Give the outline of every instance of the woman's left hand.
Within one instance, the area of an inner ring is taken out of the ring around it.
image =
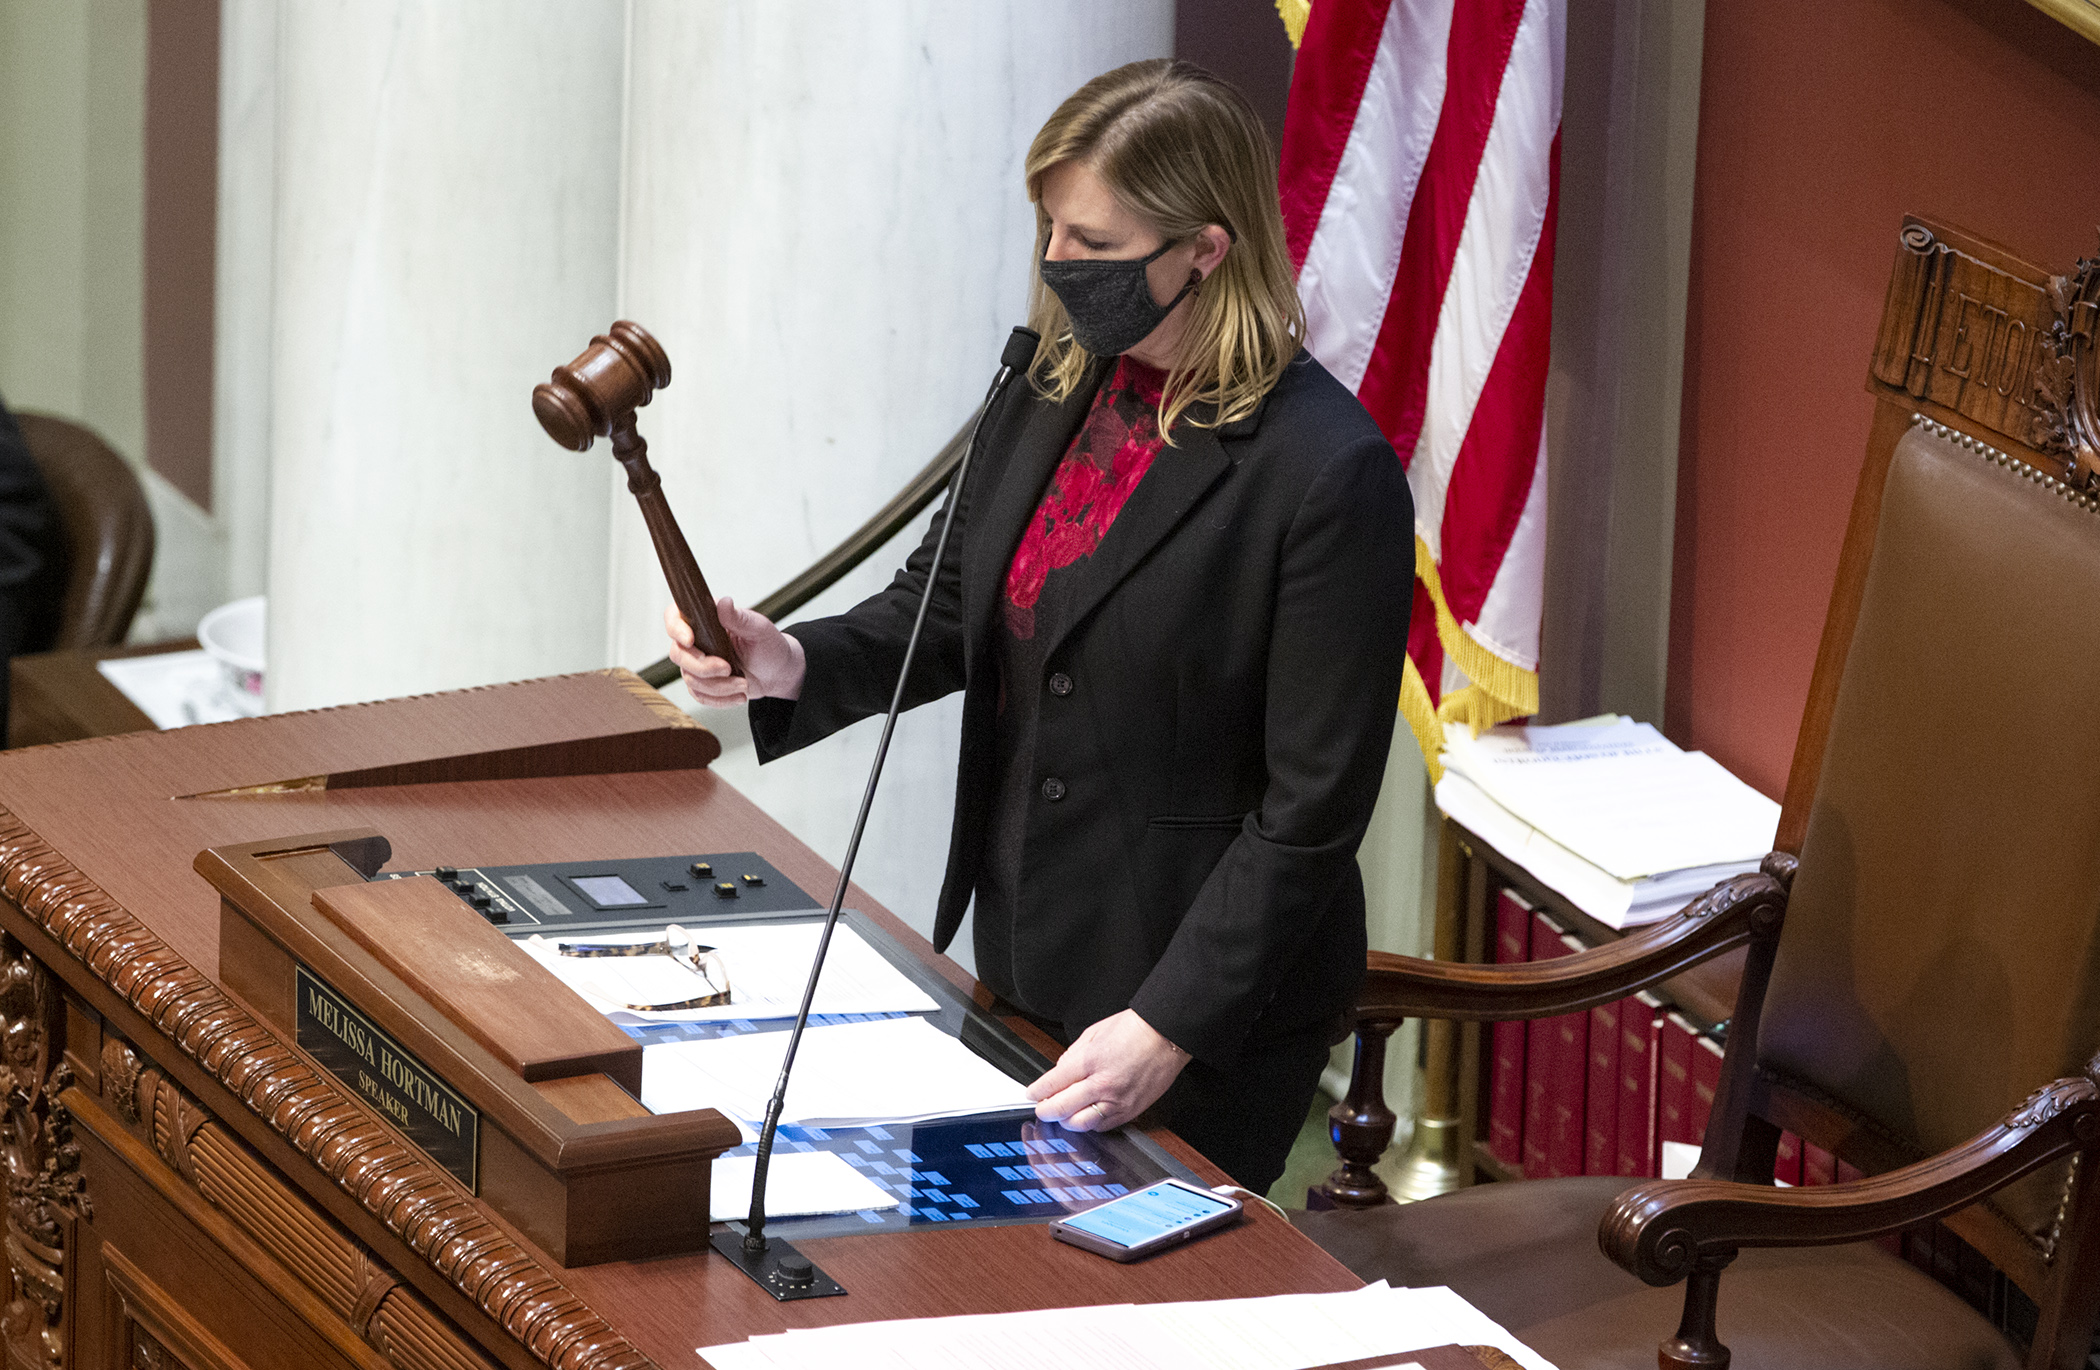
[[[1028,1089],[1029,1097],[1038,1101],[1036,1116],[1082,1132],[1111,1130],[1133,1119],[1166,1091],[1191,1058],[1132,1010],[1125,1010],[1085,1028],[1056,1064]]]

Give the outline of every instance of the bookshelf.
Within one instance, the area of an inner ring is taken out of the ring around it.
[[[1464,962],[1493,963],[1496,903],[1501,891],[1510,890],[1589,946],[1604,944],[1624,935],[1589,916],[1478,834],[1447,816],[1440,820],[1438,922],[1451,932],[1438,937]],[[1488,1149],[1487,1116],[1491,1060],[1487,1045],[1492,1024],[1457,1023],[1456,1098],[1462,1182],[1498,1182],[1524,1178],[1523,1168],[1498,1158]],[[1654,993],[1703,1032],[1725,1021],[1732,1012],[1746,953],[1737,951],[1663,983]]]

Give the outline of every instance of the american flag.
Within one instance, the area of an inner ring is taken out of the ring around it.
[[[1549,346],[1566,0],[1312,0],[1294,70],[1281,149],[1281,199],[1314,355],[1358,395],[1405,463],[1416,506],[1416,585],[1402,708],[1435,775],[1444,721],[1484,726],[1535,712],[1546,527],[1544,396]]]

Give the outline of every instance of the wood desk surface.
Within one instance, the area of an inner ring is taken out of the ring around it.
[[[648,734],[619,754],[624,773],[328,788],[316,778],[385,766],[433,767],[432,757],[568,747],[655,718],[669,706],[632,680],[599,674],[147,734],[101,738],[0,754],[0,923],[270,1162],[506,1364],[584,1366],[695,1364],[694,1348],[801,1325],[1030,1308],[1351,1289],[1361,1282],[1258,1204],[1247,1224],[1142,1264],[1124,1267],[1052,1241],[1038,1224],[811,1240],[807,1251],[853,1292],[849,1298],[776,1304],[725,1262],[706,1254],[565,1270],[483,1210],[478,1217],[520,1253],[501,1274],[504,1288],[534,1288],[532,1309],[454,1260],[444,1244],[317,1167],[296,1118],[265,1114],[237,1092],[234,1038],[250,1056],[290,1050],[217,988],[219,900],[190,864],[204,847],[369,825],[392,840],[394,868],[511,864],[739,849],[756,850],[821,899],[836,871],[712,771],[692,767],[648,771]],[[857,887],[850,898],[964,991],[983,995],[968,976]],[[1203,1175],[1217,1173],[1170,1134],[1159,1140]],[[244,1019],[216,1034],[196,1022]]]

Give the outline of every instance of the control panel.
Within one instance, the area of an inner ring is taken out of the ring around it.
[[[763,858],[750,851],[675,857],[626,858],[608,861],[474,867],[439,866],[429,870],[380,872],[375,881],[431,875],[480,915],[514,937],[549,931],[573,932],[700,921],[739,915],[771,915],[820,911],[820,904]]]
[[[798,1239],[940,1225],[992,1225],[1048,1221],[1171,1175],[1194,1181],[1195,1175],[1137,1129],[1100,1134],[1072,1133],[1022,1112],[1008,1115],[829,1129],[780,1127],[779,1144],[784,1151],[830,1150],[896,1200],[894,1206],[851,1213],[774,1220],[769,1228]],[[789,923],[821,919],[824,906],[755,852],[724,853],[499,866],[440,866],[429,870],[380,872],[373,880],[433,876],[476,912],[512,937],[634,932],[680,924],[690,929],[728,922]],[[847,908],[842,917],[876,952],[941,1005],[927,1020],[1018,1081],[1033,1080],[1049,1063],[873,919]],[[788,1032],[789,1018],[627,1023],[623,1030],[649,1047],[727,1035]],[[894,1014],[812,1017],[818,1025]],[[727,1158],[750,1156],[755,1143],[725,1153]]]

